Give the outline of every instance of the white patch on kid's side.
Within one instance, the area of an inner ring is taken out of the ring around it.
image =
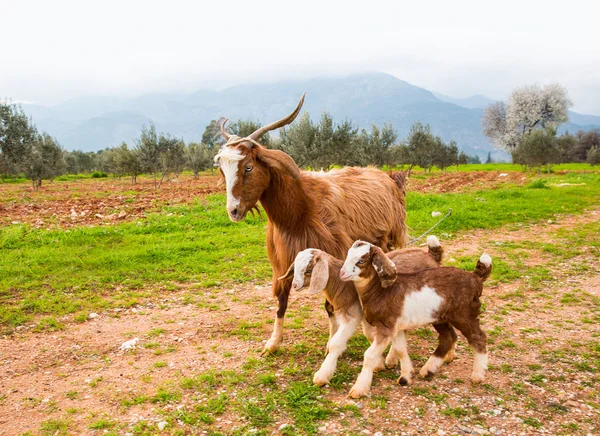
[[[425,286],[418,291],[409,293],[405,297],[402,314],[397,323],[397,328],[404,330],[430,324],[437,319],[433,315],[438,311],[443,299],[434,289],[427,286]]]
[[[239,206],[240,200],[234,197],[232,193],[233,188],[237,182],[237,178],[239,163],[244,157],[240,150],[231,148],[224,146],[214,159],[218,159],[219,164],[225,178],[226,183],[227,203],[227,209],[232,210]]]
[[[356,265],[359,260],[366,254],[371,250],[371,244],[364,242],[360,241],[364,245],[356,246],[359,241],[357,241],[353,245],[349,250],[346,259],[342,268],[344,274],[351,277],[351,280],[355,280],[359,277],[360,269]]]

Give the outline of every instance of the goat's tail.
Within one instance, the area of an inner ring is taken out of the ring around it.
[[[481,254],[481,256],[476,266],[475,270],[475,274],[479,277],[484,281],[490,276],[492,269],[492,259],[487,253]]]
[[[431,257],[440,265],[441,265],[443,254],[443,249],[438,238],[433,235],[429,235],[427,238],[428,252]]]

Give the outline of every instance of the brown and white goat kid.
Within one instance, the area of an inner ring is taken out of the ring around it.
[[[308,288],[308,294],[316,294],[323,291],[327,300],[332,304],[334,313],[333,320],[330,324],[330,338],[327,345],[327,355],[319,370],[314,376],[313,381],[316,385],[321,386],[329,383],[334,374],[339,356],[345,351],[349,338],[353,335],[357,327],[362,321],[363,331],[369,342],[373,342],[373,327],[363,319],[363,314],[360,300],[353,286],[341,286],[340,271],[344,262],[321,250],[312,248],[300,251],[286,273],[280,280],[285,280],[293,277],[291,290],[296,291]],[[428,246],[428,253],[418,248],[409,248],[393,251],[387,254],[399,271],[408,273],[440,266],[443,252],[438,239],[434,236],[429,236],[427,240]],[[399,358],[403,357],[402,352],[392,347],[386,359],[385,365],[389,368],[397,365]]]
[[[455,340],[447,331],[439,329],[440,324],[450,325],[460,330],[474,349],[475,355],[471,379],[474,384],[484,380],[488,359],[485,332],[481,329],[479,321],[483,283],[491,274],[492,260],[486,253],[481,256],[473,273],[451,267],[439,267],[408,274],[398,272],[395,265],[381,249],[367,242],[357,240],[350,249],[340,273],[340,278],[345,281],[353,281],[362,304],[365,320],[374,327],[374,339],[372,345],[365,351],[363,368],[349,395],[356,398],[366,395],[370,388],[374,369],[381,368],[382,353],[389,343],[405,357],[401,362],[400,384],[409,384],[412,366],[407,353],[404,331],[413,328],[433,324],[440,334],[438,347],[420,372],[421,376],[429,376],[438,371],[448,353],[452,353]]]
[[[291,280],[278,281],[299,252],[310,247],[321,249],[338,258],[344,258],[348,249],[356,239],[366,240],[388,251],[407,246],[406,217],[403,174],[390,175],[374,168],[360,168],[348,167],[327,172],[301,171],[291,157],[282,151],[268,149],[257,143],[261,136],[267,132],[291,123],[300,112],[304,99],[303,95],[295,110],[285,118],[262,127],[250,135],[243,138],[227,133],[222,123],[221,132],[227,141],[216,157],[221,172],[225,179],[227,196],[227,211],[232,221],[241,221],[260,201],[268,217],[267,232],[267,253],[273,269],[272,287],[274,296],[278,299],[278,308],[273,332],[263,352],[274,352],[282,342],[283,322],[288,302]],[[326,307],[332,323],[334,318],[331,305],[326,300]],[[349,285],[342,283],[339,288]]]

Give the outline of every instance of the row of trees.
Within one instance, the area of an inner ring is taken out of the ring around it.
[[[280,141],[274,141],[271,147],[281,149],[287,153],[301,166],[316,169],[348,165],[361,166],[372,165],[380,167],[386,165],[407,165],[411,168],[417,164],[429,171],[434,165],[443,170],[450,166],[469,163],[470,159],[464,152],[460,152],[454,140],[447,144],[439,137],[433,135],[429,127],[417,122],[412,127],[408,137],[405,141],[399,142],[398,137],[391,124],[386,124],[380,129],[375,125],[368,131],[357,127],[347,120],[336,125],[329,113],[323,113],[318,123],[313,123],[308,113],[305,113],[298,122],[282,130]]]

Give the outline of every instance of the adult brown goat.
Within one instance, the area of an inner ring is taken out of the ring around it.
[[[277,281],[277,277],[282,277],[299,252],[308,248],[318,248],[338,258],[344,258],[347,251],[355,240],[362,239],[380,247],[385,251],[404,247],[407,243],[404,179],[401,174],[390,176],[377,169],[348,167],[327,172],[301,171],[292,158],[282,151],[267,149],[258,142],[261,135],[291,123],[299,113],[303,105],[304,93],[295,110],[285,118],[262,127],[247,137],[242,138],[226,133],[224,120],[220,131],[227,141],[216,157],[226,184],[228,214],[231,220],[237,222],[243,220],[249,210],[254,209],[259,200],[267,215],[267,250],[273,271],[272,290],[278,301],[278,309],[272,336],[267,342],[263,352],[274,352],[282,342],[283,320],[287,307],[292,280]],[[335,333],[334,307],[327,300],[325,306],[329,316],[331,331]],[[339,286],[350,286],[355,293],[352,283],[343,283]]]

